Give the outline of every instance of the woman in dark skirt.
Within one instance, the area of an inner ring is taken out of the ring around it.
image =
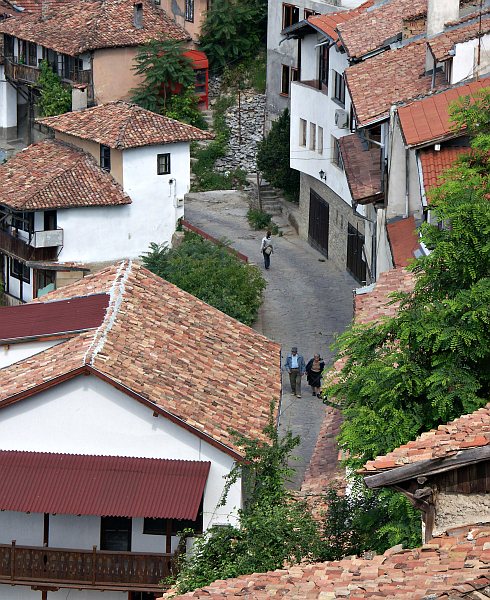
[[[313,358],[307,363],[306,368],[307,380],[312,389],[312,395],[320,398],[321,384],[321,378],[322,372],[325,366],[324,361],[321,359],[319,354],[315,354]]]

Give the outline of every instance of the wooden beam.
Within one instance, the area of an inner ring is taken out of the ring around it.
[[[367,487],[371,489],[387,486],[391,486],[414,478],[421,475],[429,476],[490,459],[490,445],[458,451],[456,455],[438,459],[430,459],[407,465],[393,468],[370,476],[364,475],[364,480]]]

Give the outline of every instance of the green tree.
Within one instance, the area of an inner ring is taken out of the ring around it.
[[[142,257],[143,263],[149,270],[218,309],[248,325],[252,324],[255,320],[262,301],[262,294],[266,284],[259,269],[255,266],[243,263],[235,256],[229,253],[225,245],[217,245],[205,240],[193,233],[186,233],[184,241],[174,249],[154,244],[150,244],[150,251]]]
[[[421,229],[423,242],[432,250],[430,254],[414,261],[411,268],[416,277],[415,290],[411,293],[393,295],[401,304],[396,316],[373,325],[355,325],[340,337],[336,345],[339,355],[347,360],[337,380],[327,384],[326,392],[342,408],[345,418],[340,437],[340,444],[349,450],[351,465],[355,467],[408,441],[424,431],[481,407],[488,401],[490,384],[490,230],[490,154],[483,149],[490,147],[489,118],[489,88],[471,105],[465,100],[452,108],[453,119],[473,136],[472,149],[446,174],[444,183],[432,190],[430,207],[437,220],[445,226],[439,228],[426,224]]]
[[[201,129],[207,129],[207,124],[198,106],[198,98],[195,92],[194,86],[189,86],[188,88],[184,89],[178,94],[173,94],[168,101],[164,114],[168,117],[192,125]]]
[[[266,441],[253,440],[235,432],[235,441],[243,450],[245,460],[235,466],[227,478],[224,502],[228,488],[241,476],[245,484],[245,506],[240,512],[240,526],[213,527],[194,543],[192,554],[183,556],[176,584],[180,594],[206,585],[217,579],[233,577],[254,572],[262,572],[282,567],[284,562],[297,563],[304,559],[316,558],[320,551],[320,541],[318,528],[307,507],[303,502],[294,499],[284,486],[292,474],[287,465],[292,451],[299,443],[299,438],[289,432],[282,438],[278,435],[273,416],[273,406],[271,406],[269,422],[264,429]]]
[[[206,54],[213,69],[220,71],[228,64],[251,58],[255,56],[263,38],[267,12],[267,3],[263,0],[213,0],[202,29],[200,40],[200,47]]]
[[[54,72],[48,62],[43,60],[40,65],[40,75],[37,83],[40,93],[38,104],[40,116],[45,117],[55,116],[67,112],[71,110],[71,91],[62,85],[60,77]]]
[[[142,77],[142,82],[138,87],[132,90],[132,101],[145,109],[164,114],[169,105],[172,94],[180,87],[179,93],[184,93],[194,82],[194,73],[191,59],[185,56],[183,43],[175,40],[152,40],[140,48],[136,56],[133,70]]]
[[[266,138],[258,144],[257,159],[257,167],[262,172],[265,177],[273,186],[283,190],[286,197],[293,201],[298,201],[299,195],[299,185],[300,179],[299,172],[290,168],[290,117],[288,109],[285,109],[278,119],[273,123],[270,131]]]

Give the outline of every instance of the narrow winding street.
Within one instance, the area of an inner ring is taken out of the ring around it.
[[[281,237],[274,237],[274,253],[272,257],[270,270],[264,272],[267,283],[262,310],[255,328],[282,345],[283,363],[292,345],[297,345],[306,362],[316,352],[320,352],[326,363],[330,364],[332,356],[329,348],[337,333],[343,331],[350,322],[353,310],[352,291],[357,285],[354,279],[334,266],[291,230]],[[186,199],[185,214],[186,220],[217,238],[229,240],[232,246],[249,257],[249,261],[262,266],[260,242],[264,232],[251,230],[246,218],[248,206],[246,195],[239,192],[207,192],[189,194]],[[301,399],[291,396],[287,374],[283,372],[283,395],[280,422],[281,432],[289,428],[302,439],[294,465],[296,472],[292,487],[299,488],[315,444],[325,408],[319,399],[312,397],[311,390],[303,378],[303,393]]]

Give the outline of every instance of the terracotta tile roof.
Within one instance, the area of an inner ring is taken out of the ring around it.
[[[339,143],[346,176],[349,187],[353,200],[360,204],[382,200],[383,194],[381,172],[381,150],[378,146],[368,149],[368,144],[358,134],[354,133],[340,138]]]
[[[358,125],[363,126],[375,121],[388,117],[390,108],[394,103],[405,102],[426,94],[431,90],[431,76],[425,75],[426,44],[424,39],[408,44],[399,48],[384,52],[365,61],[349,67],[345,72],[346,81],[355,110]],[[439,77],[437,85],[442,83]],[[382,78],[378,75],[383,72]]]
[[[417,234],[415,221],[413,216],[391,222],[386,224],[386,226],[394,264],[395,268],[402,267],[406,267],[410,261],[414,259],[414,253],[419,247],[419,239]]]
[[[15,210],[38,210],[87,206],[106,206],[128,204],[132,201],[110,174],[100,168],[92,156],[67,144],[54,140],[44,140],[28,147],[14,156],[0,167],[0,203]]]
[[[350,58],[357,58],[386,45],[386,41],[396,36],[402,32],[404,20],[408,19],[413,16],[417,16],[427,11],[427,0],[389,0],[385,2],[379,2],[356,17],[338,25],[341,40]]]
[[[12,396],[19,393],[29,395],[36,392],[36,387],[75,368],[87,368],[90,372],[126,388],[207,439],[239,454],[230,434],[230,428],[260,439],[268,418],[270,400],[279,400],[281,391],[280,346],[145,269],[129,261],[115,265],[42,297],[40,302],[95,293],[109,292],[111,297],[105,320],[97,330],[79,336],[2,370],[2,385],[0,391],[0,407],[13,401]]]
[[[421,150],[419,156],[422,168],[424,188],[426,193],[431,187],[441,184],[440,178],[443,172],[452,166],[460,155],[468,153],[469,148],[463,147],[444,147],[439,151],[435,151],[433,148]]]
[[[490,86],[490,75],[477,81],[462,84],[410,103],[408,105],[399,107],[398,112],[400,123],[405,141],[408,146],[413,146],[450,137],[457,135],[453,129],[448,110],[451,103],[461,97],[468,96],[474,96],[480,89]]]
[[[78,2],[54,2],[50,4],[48,13],[43,19],[39,11],[31,12],[11,18],[0,24],[0,31],[63,53],[74,56],[90,50],[113,47],[137,46],[156,38],[172,39],[184,41],[190,39],[189,34],[181,27],[168,17],[164,11],[153,6],[149,0],[141,0],[144,6],[143,26],[140,30],[134,26],[134,0],[82,0]]]
[[[181,596],[174,596],[175,600],[191,599],[222,600],[240,597],[256,600],[272,598],[334,600],[338,598],[356,600],[379,600],[383,599],[414,600],[446,598],[453,590],[459,593],[485,589],[490,583],[490,525],[479,525],[451,531],[447,535],[436,537],[420,548],[405,550],[395,547],[371,559],[350,557],[339,561],[299,565],[262,574],[255,574],[227,580],[219,580],[206,587]]]
[[[8,1],[10,0],[0,0],[0,19],[4,19],[11,16],[18,14],[19,14],[18,10],[15,9],[14,3],[10,2]]]
[[[78,111],[65,113],[61,115],[47,118],[39,119],[40,123],[60,132],[99,143],[117,149],[124,149],[149,145],[202,140],[214,138],[211,134],[192,126],[146,110],[136,105],[121,101],[116,101]]]
[[[428,44],[434,57],[440,62],[451,58],[450,52],[456,44],[463,43],[478,37],[480,29],[480,23],[478,18],[475,21],[461,26],[456,26],[428,40]],[[482,15],[481,30],[483,36],[490,32],[490,13]]]
[[[338,41],[339,38],[337,30],[337,26],[357,16],[368,8],[374,4],[374,0],[369,0],[353,10],[345,10],[341,12],[329,13],[322,15],[315,15],[308,18],[308,22],[317,29],[324,33],[334,41]]]
[[[363,469],[364,473],[369,474],[373,472],[400,467],[422,461],[441,458],[453,455],[462,450],[490,445],[490,402],[486,406],[439,427],[423,433],[415,440],[401,446],[386,455],[367,462]]]

